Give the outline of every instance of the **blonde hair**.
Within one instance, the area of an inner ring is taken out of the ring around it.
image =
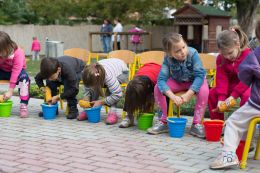
[[[240,45],[240,49],[243,50],[247,47],[248,47],[248,40],[247,36],[242,30],[239,26],[234,26],[229,29],[230,30],[225,30],[220,33],[217,37],[217,45],[219,49],[228,49],[232,47],[236,47],[235,46],[238,42]]]
[[[6,33],[2,31],[0,31],[0,53],[3,59],[4,58],[8,58],[8,56],[9,56],[18,48],[17,44],[13,41],[11,40],[10,36]]]
[[[169,33],[166,35],[165,36],[162,41],[164,51],[167,53],[171,52],[174,44],[175,44],[181,41],[182,39],[184,42],[182,35],[178,33],[172,32],[173,33]]]
[[[87,87],[94,89],[94,91],[97,91],[100,96],[104,96],[104,94],[102,88],[104,87],[105,77],[105,71],[103,67],[99,63],[96,63],[92,64],[85,66],[84,71],[83,69],[82,77],[84,85]]]

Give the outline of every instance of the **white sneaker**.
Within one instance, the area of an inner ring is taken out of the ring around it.
[[[125,120],[124,118],[120,124],[119,123],[119,128],[126,128],[130,127],[134,125],[134,123],[130,123],[132,122],[127,118],[125,118]]]
[[[235,152],[227,151],[222,151],[222,152],[216,159],[216,160],[211,163],[209,167],[211,168],[209,169],[222,169],[229,168],[235,166],[239,166],[239,161],[237,156]]]

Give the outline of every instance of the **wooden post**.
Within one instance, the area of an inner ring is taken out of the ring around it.
[[[117,43],[117,33],[115,33],[114,36],[114,47],[113,45],[114,50],[118,50]]]
[[[90,31],[89,36],[89,40],[88,45],[89,43],[88,48],[89,46],[89,51],[92,52],[92,33]]]
[[[152,50],[152,33],[150,31],[148,36],[149,38],[149,49]]]

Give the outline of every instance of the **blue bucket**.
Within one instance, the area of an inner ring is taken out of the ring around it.
[[[187,121],[187,119],[185,118],[169,118],[167,119],[169,131],[170,133],[170,137],[176,138],[180,138],[184,136],[185,129]]]
[[[43,117],[45,120],[52,120],[56,118],[56,112],[58,108],[58,103],[57,103],[53,105],[49,105],[45,103],[41,104],[42,107]]]
[[[100,115],[102,106],[98,106],[96,107],[85,109],[86,114],[88,118],[88,121],[91,123],[96,123],[100,122],[100,117],[101,117]]]

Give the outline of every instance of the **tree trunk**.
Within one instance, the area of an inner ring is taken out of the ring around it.
[[[256,14],[256,10],[259,2],[259,0],[238,0],[236,1],[237,9],[237,15],[238,23],[242,29],[247,35],[247,36],[251,37],[252,36],[253,26],[253,22]]]

